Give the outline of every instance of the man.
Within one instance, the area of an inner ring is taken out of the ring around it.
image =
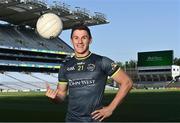
[[[46,96],[57,101],[62,101],[66,98],[67,90],[69,90],[68,100],[68,109],[66,119],[67,122],[82,122],[101,121],[110,116],[116,108],[122,101],[132,87],[132,80],[128,77],[126,73],[125,73],[110,59],[106,57],[94,54],[89,51],[89,46],[92,41],[92,37],[89,28],[86,26],[82,25],[80,26],[76,26],[72,29],[71,36],[71,40],[74,48],[75,56],[65,63],[60,69],[58,78],[59,82],[56,90],[51,90],[48,85],[47,88]],[[104,92],[106,81],[108,76],[112,77],[120,86],[120,88],[117,93],[115,97],[112,101],[108,106],[102,106],[102,100]]]

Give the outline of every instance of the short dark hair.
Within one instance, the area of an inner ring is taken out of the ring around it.
[[[83,30],[87,31],[88,34],[90,39],[92,38],[90,30],[87,26],[83,25],[75,25],[72,29],[71,33],[71,37],[72,39],[73,32],[76,30]]]

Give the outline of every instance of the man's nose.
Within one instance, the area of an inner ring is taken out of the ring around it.
[[[78,41],[78,43],[82,43],[82,39],[79,38]]]

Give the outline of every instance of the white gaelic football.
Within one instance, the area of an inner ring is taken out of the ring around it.
[[[40,36],[46,39],[52,39],[57,37],[61,33],[63,28],[63,24],[60,18],[60,17],[53,13],[46,13],[39,17],[38,22],[37,20],[36,27],[37,31]]]

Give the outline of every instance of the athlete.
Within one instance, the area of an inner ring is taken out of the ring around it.
[[[98,55],[90,52],[89,47],[92,41],[92,37],[89,28],[86,26],[83,25],[79,26],[75,26],[72,30],[71,35],[71,39],[74,49],[75,55],[63,65],[60,69],[58,78],[59,80],[58,85],[56,90],[51,90],[48,84],[47,89],[46,96],[56,101],[60,102],[64,100],[66,96],[68,90],[68,108],[66,118],[66,122],[83,122],[102,121],[106,118],[112,115],[113,112],[116,108],[122,101],[132,87],[132,81],[124,71],[113,61],[107,57]],[[108,106],[103,106],[102,103],[106,81],[108,76],[115,80],[119,85],[119,89],[115,97],[112,101]]]

